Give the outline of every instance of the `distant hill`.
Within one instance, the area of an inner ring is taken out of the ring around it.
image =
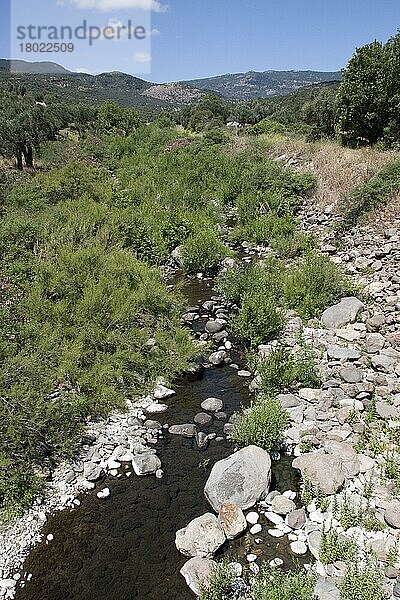
[[[15,73],[36,74],[42,74],[46,73],[57,74],[69,74],[72,73],[57,63],[45,61],[41,62],[29,62],[21,60],[11,60],[0,59],[0,71],[6,71]]]
[[[212,90],[233,101],[242,100],[250,100],[258,97],[265,98],[270,96],[285,95],[304,87],[321,83],[341,80],[341,72],[290,71],[271,71],[257,72],[251,71],[246,73],[229,74],[202,79],[189,80],[184,82],[197,88]]]
[[[71,72],[54,62],[30,62],[19,60],[12,61],[0,59],[0,82],[9,79],[29,89],[38,95],[53,94],[72,101],[81,101],[98,104],[107,99],[115,100],[118,104],[133,106],[149,111],[173,108],[197,102],[206,94],[215,93],[229,101],[250,100],[255,98],[287,95],[298,89],[334,80],[338,81],[341,77],[340,71],[330,73],[307,71],[266,71],[262,73],[253,72],[223,75],[216,77],[180,82],[156,84],[119,71],[95,75]]]

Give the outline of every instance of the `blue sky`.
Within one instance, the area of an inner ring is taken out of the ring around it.
[[[279,70],[306,69],[329,71],[343,68],[356,47],[376,39],[385,40],[400,27],[400,0],[133,0],[37,0],[29,3],[25,0],[11,0],[12,32],[13,45],[11,57],[29,60],[53,60],[73,70],[80,69],[95,73],[108,70],[119,70],[140,75],[150,80],[159,82],[210,76],[230,72],[275,69]],[[70,53],[34,54],[20,49],[21,40],[16,39],[16,25],[64,25],[77,26],[85,20],[90,26],[126,25],[130,18],[134,26],[144,26],[148,34],[145,40],[95,41],[90,48],[87,41],[75,41],[75,51]],[[7,39],[8,22],[6,8],[2,5],[10,0],[0,0],[2,8],[0,54],[5,57],[10,55]]]

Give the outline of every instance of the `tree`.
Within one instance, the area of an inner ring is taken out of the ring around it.
[[[110,99],[101,104],[98,114],[98,121],[100,130],[110,133],[117,133],[121,135],[127,135],[138,128],[142,124],[142,119],[139,113],[132,108],[120,106]]]
[[[374,143],[383,137],[385,128],[389,122],[389,113],[390,77],[388,71],[388,56],[390,48],[377,41],[358,49],[343,73],[343,80],[339,88],[338,101],[338,114],[339,130],[342,136],[343,142],[347,144]]]
[[[38,150],[43,141],[54,140],[59,130],[67,126],[71,118],[71,111],[66,105],[55,100],[47,104],[43,99],[39,102],[22,88],[10,85],[2,87],[0,98],[0,153],[6,156],[14,156],[18,170],[23,170],[24,162],[27,167],[33,168],[34,150]]]
[[[327,88],[322,88],[316,96],[305,103],[301,109],[301,116],[303,121],[307,124],[313,127],[317,135],[321,136],[332,136],[335,132],[337,109],[337,97],[336,90],[332,88],[326,87]]]

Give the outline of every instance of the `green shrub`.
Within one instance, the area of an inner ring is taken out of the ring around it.
[[[233,571],[230,567],[228,561],[225,560],[215,566],[212,572],[207,586],[202,586],[200,597],[200,600],[222,600],[229,597],[231,590],[231,586],[235,578]]]
[[[337,531],[333,529],[327,533],[323,529],[320,549],[319,553],[321,562],[324,564],[330,564],[339,561],[346,561],[355,559],[357,555],[357,547],[355,542],[349,541],[340,537]]]
[[[268,394],[273,394],[285,391],[291,391],[299,386],[303,387],[316,388],[321,387],[321,378],[317,372],[314,360],[312,355],[308,349],[304,348],[299,352],[295,353],[286,347],[279,347],[274,350],[265,358],[256,357],[251,361],[253,369],[256,369],[261,378],[261,390]]]
[[[337,301],[352,289],[351,285],[348,279],[334,263],[327,258],[314,252],[310,252],[305,255],[304,259],[300,261],[288,271],[283,291],[288,307],[296,310],[300,316],[306,319],[318,317],[326,307]]]
[[[313,600],[316,581],[314,574],[305,572],[304,570],[284,572],[278,569],[271,568],[268,564],[264,564],[261,568],[259,573],[255,578],[254,582],[251,586],[251,600]]]
[[[384,576],[376,559],[371,556],[367,556],[363,562],[355,558],[347,562],[345,577],[340,585],[341,600],[383,600],[387,597],[383,587]]]
[[[363,218],[368,212],[377,207],[385,204],[400,192],[400,161],[395,161],[386,165],[373,177],[363,185],[355,188],[348,198],[344,202],[342,206],[343,221],[342,228],[353,226]]]
[[[283,327],[284,321],[282,313],[276,305],[274,299],[260,293],[257,290],[252,292],[247,292],[243,298],[242,303],[237,316],[232,320],[232,327],[235,334],[248,341],[253,346],[260,344],[276,337],[281,331]]]
[[[234,441],[243,446],[253,444],[270,451],[281,439],[283,433],[288,423],[288,415],[282,408],[280,403],[275,397],[263,395],[256,400],[249,409],[244,409],[243,413],[236,422],[231,436]]]
[[[214,232],[203,231],[188,237],[182,246],[182,257],[185,270],[192,273],[203,271],[207,272],[216,269],[223,258],[228,256],[232,253],[220,240]]]
[[[254,125],[246,129],[246,133],[251,135],[268,134],[284,134],[286,130],[284,125],[276,121],[266,118],[260,121]]]

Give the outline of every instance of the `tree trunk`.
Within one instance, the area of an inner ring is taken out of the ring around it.
[[[23,160],[22,151],[19,149],[16,154],[16,161],[17,169],[21,171],[23,170]]]
[[[23,152],[27,168],[28,167],[33,168],[33,150],[31,146],[25,146]]]

